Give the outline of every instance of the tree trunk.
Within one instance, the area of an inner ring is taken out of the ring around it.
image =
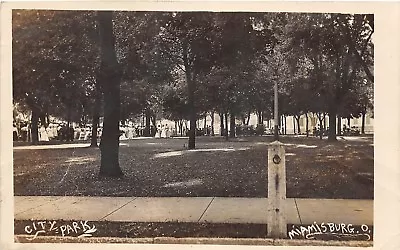
[[[257,115],[258,121],[257,122],[258,124],[256,125],[261,125],[262,123],[262,111],[257,111]]]
[[[297,131],[299,135],[301,134],[300,123],[301,114],[300,116],[299,114],[296,118],[297,126]]]
[[[325,132],[326,128],[326,115],[324,112],[323,121],[323,129]]]
[[[211,136],[214,136],[215,135],[214,130],[214,111],[212,111],[211,114]]]
[[[46,113],[46,129],[50,124],[50,122],[49,113]]]
[[[279,134],[281,134],[281,115],[280,117],[278,113],[277,117],[277,121],[276,123],[274,118],[274,139],[275,141],[279,141]]]
[[[38,131],[39,111],[35,108],[32,109],[31,126],[31,133],[32,143],[33,145],[37,145],[39,140]]]
[[[347,118],[348,128],[350,128],[351,120],[351,118],[349,117]]]
[[[328,141],[337,141],[336,134],[336,121],[337,111],[335,107],[331,107],[329,111],[329,126]]]
[[[115,177],[124,176],[119,164],[119,142],[120,98],[120,92],[121,70],[117,60],[115,48],[115,38],[113,32],[112,11],[98,11],[98,18],[99,30],[101,49],[100,81],[104,92],[104,113],[103,132],[100,145],[101,153],[101,158],[100,175],[103,176]]]
[[[224,115],[222,112],[219,114],[220,118],[220,135],[223,136],[224,136]]]
[[[151,123],[155,128],[157,125],[157,118],[155,114],[151,114],[150,116],[150,124],[151,122],[150,126],[151,128]],[[151,113],[151,111],[149,112]],[[150,134],[151,136],[151,133]]]
[[[247,118],[246,124],[248,127],[250,119],[251,115],[251,112],[249,112]]]
[[[323,136],[322,130],[323,128],[323,119],[322,115],[320,115],[318,116],[319,124],[319,136],[321,140]]]
[[[175,120],[174,122],[175,124],[174,123],[175,127],[174,125],[175,134],[171,134],[174,136],[176,136],[178,132],[178,121]]]
[[[305,113],[306,119],[306,136],[309,137],[309,124],[308,117],[308,113],[307,112]]]
[[[292,119],[293,121],[293,134],[296,135],[296,119],[294,115]]]
[[[224,133],[226,140],[229,140],[228,127],[228,113],[226,113],[224,114],[225,122],[225,126]]]
[[[189,92],[193,92],[188,96],[191,96],[188,98],[192,100],[188,102],[192,104],[189,105],[190,114],[189,116],[190,118],[190,123],[189,136],[188,149],[195,149],[195,144],[196,120],[196,116],[194,104],[194,95],[193,91],[191,89]]]
[[[284,121],[284,133],[286,136],[287,132],[287,122],[286,115],[282,116],[284,117],[283,121],[284,119],[283,123]]]
[[[263,125],[264,121],[264,112],[261,112],[261,125]]]
[[[46,115],[45,114],[41,112],[39,117],[40,117],[41,126],[47,127],[46,120]]]
[[[339,115],[337,118],[337,125],[338,123],[337,128],[337,135],[341,135],[342,133],[342,131],[341,128],[342,130],[341,126],[342,128],[341,123],[341,118]]]
[[[150,129],[151,125],[151,113],[149,108],[146,108],[145,111],[145,127],[143,133],[144,136],[146,137],[150,137],[151,135]]]
[[[204,132],[206,133],[207,128],[207,124],[206,120],[207,118],[207,114],[205,114],[204,117]]]
[[[184,134],[184,128],[183,130],[184,126],[183,128],[184,123],[183,119],[180,125],[181,136],[186,136],[185,132]]]
[[[67,124],[66,137],[66,141],[73,141],[74,137],[74,136],[73,132],[71,135],[71,129],[70,131],[71,123],[71,108],[69,105],[67,108]]]
[[[300,116],[301,118],[300,114],[297,121],[298,131],[299,136],[301,134],[300,121]]]
[[[183,61],[185,68],[185,73],[188,91],[188,105],[189,113],[190,127],[189,132],[188,149],[195,149],[196,124],[196,119],[195,98],[194,94],[195,90],[195,84],[194,73],[191,66],[189,64],[188,51],[189,47],[188,42],[186,39],[183,43],[182,47],[183,51]]]
[[[235,138],[236,137],[235,130],[235,116],[231,111],[230,116],[230,136],[231,138]]]
[[[364,111],[362,114],[362,121],[361,134],[365,134],[365,120],[366,114]]]
[[[98,147],[97,141],[98,139],[97,134],[99,122],[99,117],[100,119],[99,113],[94,113],[93,115],[92,124],[93,122],[92,130],[91,143],[90,147]]]
[[[93,109],[93,113],[92,126],[93,124],[92,130],[91,143],[90,147],[98,147],[97,140],[97,133],[99,122],[100,115],[101,99],[101,93],[100,84],[96,84],[96,87],[95,92],[96,90],[95,97],[95,101]]]

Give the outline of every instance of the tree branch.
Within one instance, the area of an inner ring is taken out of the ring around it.
[[[373,83],[374,81],[374,77],[364,59],[363,60],[363,55],[365,52],[371,37],[373,33],[373,31],[370,33],[362,52],[360,53],[355,47],[354,43],[350,34],[350,29],[347,22],[344,22],[345,33],[347,37],[348,41],[349,42],[347,42],[350,49],[354,54],[356,58],[359,62],[363,68],[369,80]]]

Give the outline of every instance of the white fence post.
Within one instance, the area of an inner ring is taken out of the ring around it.
[[[274,141],[269,145],[268,150],[268,208],[267,233],[268,237],[277,238],[286,238],[287,231],[286,216],[285,212],[286,194],[286,180],[285,157],[285,149],[283,144],[278,141]]]

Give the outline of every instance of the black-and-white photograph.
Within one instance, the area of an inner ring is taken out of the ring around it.
[[[14,243],[112,243],[313,246],[373,247],[374,243],[374,65],[375,17],[373,13],[206,11],[64,10],[18,8],[12,10],[12,134],[14,217]]]

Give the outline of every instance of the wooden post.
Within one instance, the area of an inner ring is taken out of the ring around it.
[[[278,141],[274,141],[269,145],[268,150],[268,212],[267,231],[268,237],[277,238],[286,238],[287,229],[285,209],[286,197],[286,180],[285,157],[285,149],[282,143]]]

